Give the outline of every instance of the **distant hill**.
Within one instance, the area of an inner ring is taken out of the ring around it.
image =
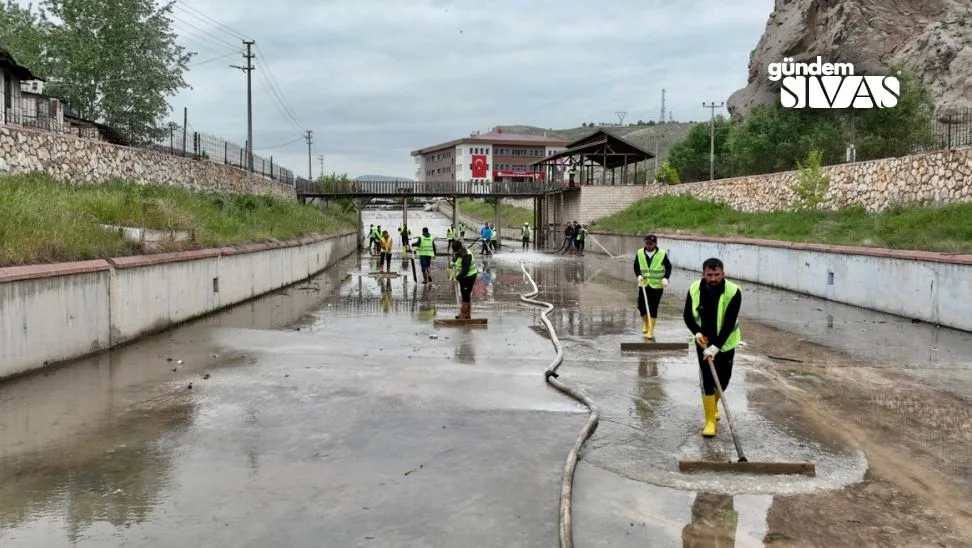
[[[572,141],[579,139],[601,129],[625,139],[638,146],[642,147],[651,153],[655,153],[655,138],[658,142],[657,152],[659,159],[659,164],[666,159],[671,145],[685,138],[691,128],[696,123],[683,123],[673,122],[664,124],[646,125],[604,126],[578,127],[567,129],[548,129],[531,126],[520,125],[496,126],[505,132],[517,134],[540,135]]]

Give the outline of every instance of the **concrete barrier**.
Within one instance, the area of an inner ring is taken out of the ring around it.
[[[323,270],[357,250],[356,231],[337,235],[309,237],[289,242],[119,258],[105,260],[0,268],[0,379],[53,364],[90,355],[297,282]]]
[[[972,292],[972,254],[957,255],[940,253],[737,238],[722,238],[658,233],[659,245],[668,250],[672,266],[700,272],[703,261],[711,256],[723,260],[728,277],[752,282],[890,314],[972,332],[972,320],[967,301]],[[612,254],[632,256],[643,244],[643,236],[596,233],[592,235]],[[588,243],[586,253],[604,253],[596,244]]]

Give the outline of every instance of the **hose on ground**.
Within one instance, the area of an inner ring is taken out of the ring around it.
[[[599,421],[599,410],[593,400],[581,391],[570,387],[560,381],[557,371],[563,361],[564,353],[559,339],[547,315],[554,309],[553,304],[532,298],[539,294],[539,288],[521,261],[521,269],[533,288],[530,292],[520,295],[520,300],[529,304],[544,307],[541,317],[556,351],[556,355],[544,373],[546,382],[587,406],[590,414],[566,460],[562,481],[559,517],[559,535],[561,548],[573,548],[572,529],[572,485],[579,452],[586,441],[596,429]]]

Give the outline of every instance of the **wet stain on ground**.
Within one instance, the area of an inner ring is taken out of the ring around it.
[[[736,458],[724,417],[715,440],[701,439],[702,416],[694,352],[620,353],[620,343],[641,340],[630,258],[556,256],[510,247],[492,257],[478,255],[481,276],[474,290],[473,316],[490,318],[485,329],[439,328],[432,320],[456,315],[457,292],[445,273],[446,257],[436,258],[431,286],[414,282],[410,264],[392,261],[399,276],[376,278],[377,261],[366,253],[302,283],[202,320],[93,358],[0,384],[0,546],[162,546],[557,546],[557,517],[563,461],[588,411],[542,382],[553,352],[537,308],[518,301],[529,288],[520,270],[521,260],[555,309],[549,316],[566,348],[560,379],[587,392],[603,410],[601,424],[582,452],[573,490],[575,546],[971,546],[972,419],[967,401],[972,391],[972,336],[744,284],[744,341],[727,395],[749,460],[815,461],[818,475],[812,478],[678,473],[678,458]],[[656,336],[663,341],[688,340],[680,318],[685,290],[697,274],[677,271],[663,300]],[[434,214],[409,212],[410,227],[444,237],[447,222]],[[398,228],[399,212],[371,212],[364,222]]]

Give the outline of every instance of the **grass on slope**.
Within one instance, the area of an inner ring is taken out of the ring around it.
[[[345,213],[334,207],[327,209],[260,196],[240,196],[204,194],[168,186],[144,186],[124,181],[109,181],[102,184],[78,186],[59,183],[46,175],[0,176],[0,266],[92,259],[142,253],[137,245],[126,241],[115,232],[102,229],[101,224],[158,229],[194,229],[196,241],[189,246],[199,248],[274,240],[287,240],[307,234],[349,229],[355,227],[356,219],[354,213]]]
[[[534,220],[532,211],[528,209],[500,202],[501,225],[506,227],[513,226],[520,226],[527,222],[532,225]],[[493,222],[494,218],[494,208],[492,203],[469,199],[460,199],[458,206],[461,213],[485,222]]]
[[[686,195],[672,195],[644,199],[613,215],[596,221],[593,230],[637,234],[652,232],[689,233],[714,236],[737,236],[787,241],[883,247],[897,249],[948,252],[972,252],[972,204],[959,204],[940,207],[904,207],[880,213],[869,213],[859,208],[836,211],[815,211],[748,213],[733,210],[721,204],[698,200]]]

